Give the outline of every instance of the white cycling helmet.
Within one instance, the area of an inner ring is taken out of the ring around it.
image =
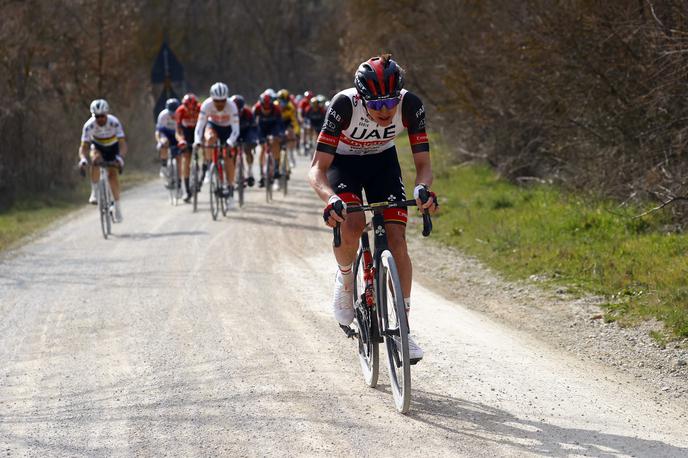
[[[225,83],[217,82],[211,86],[210,91],[211,98],[214,100],[225,100],[228,98],[229,92],[228,86]]]
[[[99,115],[107,115],[110,110],[109,106],[106,100],[102,99],[96,99],[91,102],[90,107],[90,111],[93,116]]]

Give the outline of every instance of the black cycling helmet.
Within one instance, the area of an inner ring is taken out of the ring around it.
[[[243,96],[238,94],[236,94],[231,96],[230,100],[231,100],[236,104],[238,111],[241,111],[245,105],[245,100]]]
[[[178,99],[176,98],[170,98],[166,100],[166,105],[165,103],[166,109],[170,112],[174,112],[179,107],[180,103]]]
[[[386,54],[381,56],[371,58],[360,65],[355,73],[354,84],[360,96],[366,101],[380,99],[390,98],[399,96],[404,82],[402,69],[395,61],[391,59],[391,54]]]

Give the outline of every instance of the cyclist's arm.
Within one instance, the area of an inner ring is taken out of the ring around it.
[[[416,185],[423,184],[430,186],[433,178],[429,151],[430,151],[426,127],[425,109],[420,98],[409,92],[404,97],[402,107],[401,106],[403,124],[407,127],[409,139],[413,155],[416,172]]]
[[[82,141],[79,148],[79,154],[78,152],[80,159],[82,159],[88,161],[89,152],[90,148],[90,142]]]
[[[207,122],[207,114],[202,107],[201,107],[194,133],[194,144],[202,144],[203,133]]]
[[[128,152],[128,145],[126,141],[126,138],[123,137],[118,139],[119,147],[119,155],[123,158],[125,158]]]
[[[228,145],[235,146],[240,133],[239,114],[235,104],[231,102],[230,111],[230,120],[231,132],[229,137],[227,140]]]

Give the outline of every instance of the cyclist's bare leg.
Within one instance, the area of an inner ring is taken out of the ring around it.
[[[341,266],[348,266],[354,263],[359,245],[360,238],[365,226],[365,217],[363,213],[354,213],[347,216],[345,220],[341,225],[341,246],[333,248],[334,254],[338,264]]]
[[[230,153],[228,150],[228,156],[225,162],[225,167],[226,181],[231,187],[234,183],[236,167],[236,155],[232,155],[230,158]]]
[[[119,172],[117,168],[113,167],[108,167],[108,180],[112,191],[113,197],[116,202],[120,200],[120,188],[118,178],[118,174]]]
[[[412,281],[412,264],[408,252],[405,235],[406,229],[406,225],[397,223],[386,223],[385,226],[389,247],[395,261],[398,270],[404,298],[409,298],[411,293]]]
[[[275,161],[276,170],[279,170],[279,168],[281,153],[280,138],[278,137],[274,137],[271,142],[270,145]]]
[[[101,154],[96,149],[92,148],[90,152],[91,164],[90,168],[91,170],[91,182],[94,184],[98,183],[100,176],[100,171],[98,166],[94,165],[96,162],[101,160]]]
[[[206,146],[214,146],[217,141],[217,134],[213,128],[209,126],[206,126],[204,134],[204,138]],[[204,159],[207,164],[212,160],[212,148],[204,148]]]

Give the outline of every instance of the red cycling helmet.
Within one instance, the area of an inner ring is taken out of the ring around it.
[[[398,97],[403,87],[404,81],[402,71],[400,67],[395,61],[391,59],[391,54],[386,54],[381,56],[371,58],[360,65],[355,73],[354,84],[360,96],[366,101]]]
[[[195,95],[192,93],[187,93],[183,98],[182,102],[185,106],[189,107],[193,107],[197,104],[197,100]]]
[[[260,99],[261,101],[261,105],[265,106],[266,107],[272,105],[272,98],[270,94],[266,92],[265,92],[261,95]]]

